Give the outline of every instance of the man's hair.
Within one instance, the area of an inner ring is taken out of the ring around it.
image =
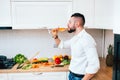
[[[82,25],[86,24],[85,23],[85,18],[83,14],[79,13],[75,13],[70,16],[72,17],[76,17],[81,18],[83,22]]]

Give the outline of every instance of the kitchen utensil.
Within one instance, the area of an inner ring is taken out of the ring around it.
[[[21,64],[18,64],[17,69],[18,69],[22,68],[23,64],[22,66],[22,62]]]
[[[64,65],[52,65],[51,68],[58,67],[64,67]]]
[[[40,53],[40,51],[36,52],[29,60],[30,60],[30,63],[32,59]]]
[[[37,52],[29,59],[30,63],[31,64],[33,63],[31,62],[33,58],[39,54],[40,52],[39,51]],[[19,69],[23,67],[28,61],[27,59],[24,63],[18,65],[17,69]]]

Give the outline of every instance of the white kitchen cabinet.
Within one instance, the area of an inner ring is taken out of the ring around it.
[[[97,28],[102,29],[113,29],[114,25],[113,20],[114,13],[113,15],[114,10],[113,3],[114,5],[114,0],[95,0],[95,23],[94,21],[95,25],[93,25]]]
[[[0,0],[0,27],[3,26],[1,27],[7,26],[11,26],[11,20],[10,7],[11,7],[10,4],[10,0]]]
[[[53,1],[73,1],[71,0],[10,0],[13,1],[44,1],[42,2],[48,1],[46,2]]]
[[[8,80],[7,73],[0,73],[0,80]]]
[[[113,30],[115,34],[120,34],[120,0],[113,0],[115,1],[114,6],[114,26],[115,26]]]
[[[94,0],[73,0],[73,13],[77,13],[76,12],[84,14],[86,20],[85,25],[85,27],[89,28],[93,28],[94,26]]]
[[[12,2],[12,15],[13,29],[32,29],[47,28],[65,27],[67,27],[67,22],[71,14],[72,10],[72,2],[35,2],[31,1],[33,2]]]
[[[69,80],[69,72],[67,72],[67,80]]]
[[[39,72],[34,72],[36,73],[9,73],[8,76],[9,76],[9,80],[66,80],[67,79],[66,76],[67,75],[66,72],[41,72],[43,73]]]
[[[91,28],[106,29],[113,29],[114,25],[113,19],[114,13],[113,15],[114,9],[113,5],[114,1],[115,0],[73,0],[73,12],[78,12],[84,14],[86,20],[85,27],[87,28]]]

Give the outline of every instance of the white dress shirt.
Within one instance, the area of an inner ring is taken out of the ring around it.
[[[69,68],[69,70],[77,74],[84,74],[89,73],[87,74],[92,74],[96,73],[99,69],[100,67],[99,60],[96,48],[96,43],[95,41],[90,34],[89,34],[83,29],[79,34],[74,36],[72,39],[65,41],[61,41],[58,47],[59,48],[70,48],[71,50],[71,60]]]

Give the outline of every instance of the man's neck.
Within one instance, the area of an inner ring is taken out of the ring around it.
[[[78,27],[80,28],[76,28],[75,35],[79,34],[84,28],[82,27]]]

